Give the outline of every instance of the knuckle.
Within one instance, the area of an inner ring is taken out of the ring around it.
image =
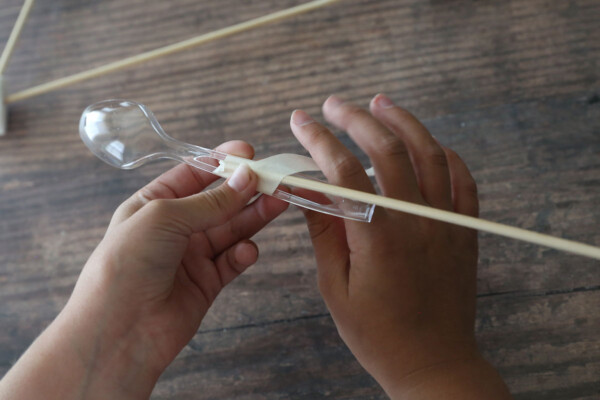
[[[415,117],[407,110],[401,107],[397,106],[386,111],[390,113],[389,114],[390,123],[397,129],[401,129],[408,124],[412,124]]]
[[[146,220],[152,222],[154,226],[161,226],[164,228],[173,229],[173,231],[179,231],[187,226],[186,221],[182,221],[177,209],[173,207],[172,201],[164,199],[157,199],[149,201],[143,208]]]
[[[447,168],[448,166],[448,160],[444,151],[440,146],[436,145],[431,145],[426,151],[425,155],[429,162],[436,166]]]
[[[326,235],[329,230],[330,226],[329,224],[324,222],[319,218],[311,218],[307,220],[307,225],[310,237],[312,241],[318,241],[325,235]]]
[[[404,142],[399,138],[395,136],[387,136],[383,139],[378,142],[377,146],[376,144],[378,153],[385,157],[403,157],[408,156],[408,151],[406,146]]]
[[[364,169],[358,160],[353,156],[341,156],[333,159],[333,172],[336,177],[346,180],[351,180],[360,176],[365,173]]]
[[[465,197],[470,199],[469,203],[470,205],[470,213],[476,216],[479,215],[479,204],[478,189],[476,183],[472,177],[468,177],[465,181],[460,189]]]
[[[229,221],[227,229],[229,231],[230,237],[235,238],[240,238],[244,237],[245,230],[243,225],[234,223],[231,221]]]
[[[406,109],[399,107],[397,107],[393,109],[397,115],[397,116],[402,123],[407,124],[412,124],[416,123],[420,125],[422,125],[419,121],[411,112]]]
[[[253,209],[255,213],[256,219],[262,223],[266,224],[267,223],[273,218],[269,216],[269,214],[268,209],[265,202],[264,201],[266,199],[262,199],[260,198],[255,201],[252,204]]]
[[[316,123],[311,124],[306,126],[309,139],[313,146],[317,146],[326,139],[327,135],[331,134],[327,128],[320,124]]]
[[[125,217],[131,214],[136,210],[135,206],[136,206],[135,198],[130,198],[124,202],[119,205],[113,214],[113,218],[117,218],[120,219]],[[137,207],[137,209],[141,208],[142,205],[143,207],[143,203]]]
[[[202,198],[202,203],[204,208],[217,215],[222,217],[218,219],[224,222],[229,217],[228,213],[223,213],[223,211],[228,209],[227,204],[228,206],[227,196],[225,192],[217,188],[203,193]]]
[[[154,216],[161,216],[169,214],[169,211],[171,207],[169,201],[164,199],[155,199],[149,201],[144,207],[146,208],[148,213]]]
[[[413,115],[408,111],[399,107],[396,107],[390,110],[390,115],[385,118],[389,129],[398,135],[405,137],[409,137],[415,134],[422,135],[430,135],[429,130]]]
[[[222,192],[223,191],[217,190],[212,190],[205,193],[204,197],[206,208],[213,210],[220,210],[225,208],[225,197]]]
[[[177,194],[174,189],[164,182],[158,179],[150,184],[143,187],[137,192],[137,198],[144,204],[156,199],[169,198],[178,198]]]
[[[136,196],[143,205],[147,204],[153,200],[157,198],[157,197],[154,192],[150,187],[146,186],[138,190]]]
[[[474,197],[478,197],[478,190],[476,182],[464,162],[458,154],[453,149],[446,148],[445,151],[446,151],[448,163],[454,166],[457,174],[459,175],[460,185],[459,189],[466,194]]]
[[[352,105],[348,105],[344,111],[343,118],[346,123],[345,127],[352,125],[364,120],[372,118],[371,114],[365,110],[359,107]]]
[[[186,235],[193,233],[193,227],[189,216],[186,211],[181,209],[181,207],[176,200],[170,199],[155,199],[147,203],[143,208],[146,220],[151,225],[148,225],[160,231],[178,235]]]

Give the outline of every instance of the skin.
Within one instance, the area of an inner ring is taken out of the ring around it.
[[[65,308],[0,382],[0,398],[23,399],[147,399],[160,375],[195,334],[203,318],[219,291],[258,259],[258,247],[249,239],[285,209],[287,204],[265,195],[246,206],[255,192],[258,177],[243,167],[217,189],[202,191],[217,178],[212,175],[181,165],[165,173],[123,203],[116,211],[105,236],[88,261]],[[304,210],[317,259],[319,288],[343,339],[359,361],[393,399],[510,399],[509,392],[497,372],[479,355],[474,335],[477,233],[464,228],[377,208],[370,225]],[[388,98],[380,94],[371,101],[370,112],[331,96],[322,107],[327,121],[346,131],[371,159],[380,189],[387,196],[475,216],[479,210],[475,183],[463,161],[453,151],[440,145],[410,113],[393,105]],[[290,128],[332,183],[369,192],[376,192],[358,160],[325,128],[302,111],[293,112]],[[249,159],[253,156],[253,148],[242,142],[228,142],[217,149]]]
[[[305,214],[317,259],[319,288],[342,338],[362,365],[381,385],[393,399],[504,399],[511,398],[500,376],[481,356],[477,349],[474,332],[477,254],[477,233],[468,229],[377,207],[370,224],[340,219],[307,210]],[[370,102],[370,113],[333,95],[323,104],[323,114],[329,123],[347,132],[368,156],[375,170],[377,183],[385,196],[474,216],[478,216],[478,202],[475,182],[464,163],[455,152],[442,146],[414,116],[393,104],[389,98],[379,94]],[[298,109],[291,117],[291,127],[295,136],[310,153],[331,183],[371,193],[375,190],[358,159],[325,127]]]
[[[245,206],[255,193],[257,177],[245,169],[247,183],[241,192],[231,187],[234,176],[213,191],[201,191],[218,177],[181,164],[162,175],[128,199],[115,212],[104,238],[85,265],[71,297],[59,316],[32,345],[0,383],[0,399],[137,399],[148,398],[159,376],[197,331],[201,321],[220,290],[257,260],[258,248],[249,238],[287,208],[288,204],[264,195],[250,205]],[[250,159],[255,152],[248,144],[239,141],[223,144],[218,150]],[[238,173],[237,187],[244,183]]]

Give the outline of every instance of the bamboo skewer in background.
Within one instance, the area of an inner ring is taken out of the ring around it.
[[[33,0],[25,0],[12,30],[6,44],[0,57],[0,136],[4,135],[6,131],[7,117],[6,105],[7,103],[4,96],[4,81],[3,74],[6,67],[15,47],[22,30],[22,29],[35,1]]]
[[[252,29],[299,15],[331,4],[340,0],[316,0],[298,6],[276,12],[231,26],[214,31],[170,45],[153,50],[121,60],[49,82],[6,96],[6,104],[12,103],[50,92],[71,85],[90,79],[137,65],[144,62],[185,50],[216,40]]]
[[[23,27],[28,16],[34,3],[34,0],[25,0],[5,47],[0,58],[0,76],[3,75],[5,69],[11,56],[20,35]]]

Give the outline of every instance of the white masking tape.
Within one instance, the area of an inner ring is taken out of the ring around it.
[[[225,178],[229,177],[239,165],[246,164],[254,171],[259,178],[257,191],[267,194],[273,194],[281,182],[284,177],[301,172],[310,171],[321,171],[312,158],[295,154],[279,154],[258,161],[250,160],[244,158],[228,155],[225,160],[219,161],[220,165],[213,173]]]

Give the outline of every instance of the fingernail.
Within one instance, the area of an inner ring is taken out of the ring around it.
[[[292,120],[295,125],[300,126],[305,126],[315,121],[305,112],[301,110],[295,110],[292,115]]]
[[[394,103],[388,97],[383,94],[378,94],[375,99],[375,103],[379,106],[385,109],[391,108],[394,107]]]
[[[250,175],[250,169],[247,164],[240,164],[234,172],[230,177],[227,182],[228,185],[237,192],[242,192],[248,185],[250,181],[251,176]]]
[[[339,97],[335,95],[333,95],[328,98],[327,103],[328,103],[332,106],[337,107],[344,103],[344,100]]]

